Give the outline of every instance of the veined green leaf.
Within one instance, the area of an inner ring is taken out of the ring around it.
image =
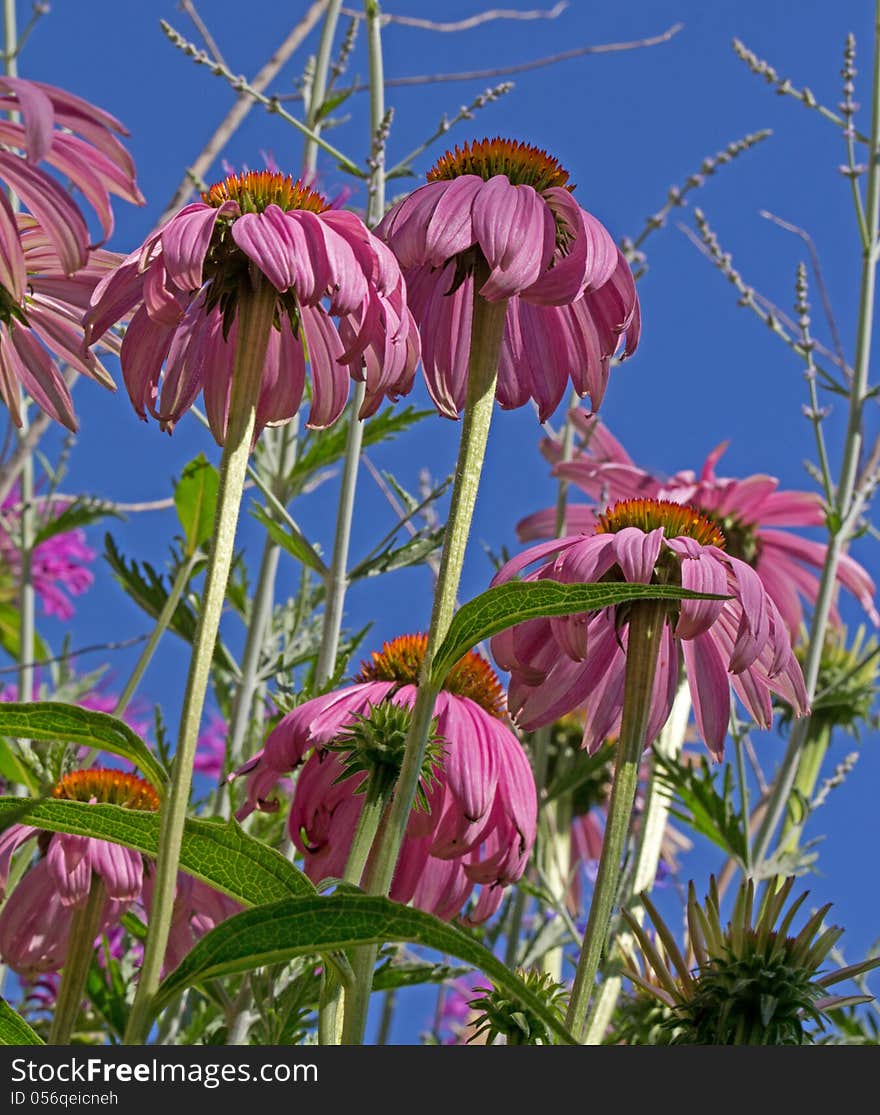
[[[111,753],[130,761],[138,767],[161,794],[167,780],[167,775],[162,765],[142,740],[122,721],[108,714],[60,702],[0,702],[0,735],[31,740],[37,742],[60,741]]]
[[[295,533],[278,522],[261,506],[255,506],[250,510],[253,515],[267,531],[274,542],[293,556],[296,560],[317,572],[322,577],[327,574],[327,567],[315,549],[301,533]]]
[[[698,593],[675,586],[649,585],[625,582],[607,582],[591,584],[565,584],[551,580],[514,581],[492,587],[465,604],[458,610],[442,643],[435,656],[431,675],[433,684],[440,687],[448,672],[462,656],[483,640],[527,619],[576,614],[598,610],[612,605],[642,600],[669,599],[728,599],[724,596]]]
[[[185,466],[174,491],[174,500],[179,520],[184,531],[188,556],[195,554],[198,549],[209,541],[212,535],[219,487],[219,475],[216,468],[208,461],[204,454],[200,454]]]
[[[238,823],[188,819],[185,826],[180,863],[181,869],[245,905],[256,906],[291,896],[314,894],[314,888],[309,879],[282,855],[244,832]],[[108,804],[94,804],[65,800],[33,800],[5,797],[0,799],[0,831],[12,823],[20,823],[51,831],[70,833],[118,843],[154,857],[157,853],[160,823],[160,814]]]
[[[25,1021],[4,999],[0,998],[0,1045],[10,1046],[21,1045],[44,1045],[43,1041]]]
[[[228,918],[198,942],[178,967],[161,985],[152,1005],[158,1013],[188,987],[202,981],[289,960],[297,956],[386,942],[418,944],[463,960],[486,975],[501,990],[541,1018],[563,1044],[576,1044],[556,1014],[469,932],[422,911],[382,898],[351,892],[281,901]]]

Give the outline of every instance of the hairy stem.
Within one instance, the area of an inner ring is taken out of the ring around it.
[[[238,295],[238,333],[227,430],[220,467],[220,483],[213,538],[182,711],[171,785],[162,807],[154,892],[143,965],[125,1037],[126,1044],[145,1044],[150,1029],[151,1001],[159,984],[171,922],[182,838],[188,804],[198,734],[233,553],[235,536],[249,455],[255,428],[256,408],[276,299],[274,290],[262,278],[256,290],[244,287]]]
[[[71,924],[68,949],[48,1039],[49,1045],[68,1045],[81,1007],[86,982],[94,953],[94,942],[99,930],[106,900],[106,891],[100,876],[93,874],[89,894],[84,905],[73,913]]]
[[[467,393],[457,464],[425,656],[421,669],[418,690],[399,779],[364,880],[365,889],[371,894],[388,895],[421,774],[438,689],[429,681],[434,654],[448,630],[453,615],[487,442],[496,388],[498,363],[506,316],[507,301],[488,303],[477,294],[489,272],[483,263],[474,275],[474,304]],[[346,1033],[352,1042],[362,1042],[372,980],[375,946],[360,948],[355,964],[356,992],[346,1008]]]
[[[632,607],[628,629],[624,699],[620,737],[618,742],[612,791],[599,866],[583,944],[567,1013],[566,1025],[579,1041],[585,1038],[587,1013],[595,979],[605,947],[608,929],[620,882],[622,856],[631,819],[651,702],[651,695],[665,620],[665,606],[659,602],[640,602]]]

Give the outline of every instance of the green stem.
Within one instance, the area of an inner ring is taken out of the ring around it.
[[[383,1046],[388,1044],[396,1004],[397,996],[396,989],[391,989],[385,993],[382,1010],[375,1044],[378,1046]]]
[[[382,827],[364,879],[365,889],[372,895],[388,895],[421,774],[438,690],[430,681],[433,657],[451,622],[484,459],[495,396],[498,364],[506,316],[507,301],[488,303],[477,294],[489,271],[483,262],[474,275],[474,303],[466,401],[456,470],[426,649],[401,770],[392,803]],[[357,979],[355,994],[346,1005],[346,1032],[353,1044],[363,1041],[376,949],[373,945],[359,949],[354,966]]]
[[[351,408],[331,561],[325,580],[326,592],[321,644],[316,672],[317,687],[324,685],[335,672],[346,594],[349,582],[347,569],[360,457],[363,437],[363,423],[359,416],[366,390],[364,382],[354,385]]]
[[[198,555],[193,553],[178,569],[168,597],[158,617],[154,628],[128,680],[113,709],[113,716],[121,717],[135,692],[153,656],[162,636],[169,626],[181,597],[192,576]],[[98,749],[90,749],[83,757],[79,764],[81,769],[86,769],[92,765],[101,753]]]
[[[227,430],[220,467],[220,483],[213,538],[183,706],[171,785],[162,807],[153,901],[142,970],[125,1037],[126,1044],[144,1044],[149,1034],[152,998],[159,984],[172,915],[183,830],[186,817],[198,734],[233,554],[235,536],[248,461],[255,428],[256,407],[276,301],[275,289],[262,279],[256,290],[244,285],[238,296],[238,333]]]
[[[364,427],[359,415],[366,393],[366,383],[357,383],[353,390],[332,557],[325,581],[326,596],[321,645],[316,672],[317,686],[323,685],[334,674],[348,583],[348,559],[356,490]],[[382,127],[385,113],[384,90],[384,71],[381,35],[381,11],[375,0],[364,0],[367,25],[370,85],[370,130],[374,145]],[[376,151],[369,178],[366,223],[369,228],[375,226],[383,216],[385,205],[385,168],[383,151]]]
[[[789,800],[789,809],[783,822],[779,840],[780,850],[787,853],[793,853],[797,850],[808,813],[808,806],[816,787],[823,762],[831,741],[831,727],[828,723],[816,720],[811,723],[801,755],[792,789],[803,799],[796,806],[794,801]],[[796,816],[792,811],[793,807],[797,809]]]
[[[227,746],[227,761],[230,768],[234,768],[243,757],[243,748],[258,685],[260,659],[273,612],[276,579],[281,547],[267,534],[264,544],[241,663],[241,676],[235,695],[230,722]],[[296,458],[298,423],[296,418],[279,430],[266,432],[276,435],[278,440],[278,458],[272,485],[274,492],[280,503],[286,503],[286,480]]]
[[[740,791],[741,813],[744,825],[747,824],[747,819],[750,815],[747,775],[745,765],[743,741],[741,732],[737,729],[734,733],[734,741],[738,779]],[[747,832],[745,837],[745,856],[744,869],[746,877],[751,877],[752,867],[751,847]]]
[[[671,801],[656,773],[656,765],[652,763],[639,830],[631,888],[635,895],[651,891],[656,879]],[[675,759],[681,751],[688,726],[691,704],[689,686],[684,680],[679,686],[669,718],[652,749],[666,758]],[[619,975],[610,973],[603,981],[588,1014],[584,1043],[588,1045],[600,1044],[608,1028],[622,988],[622,981]],[[639,905],[633,915],[641,922],[645,910]]]
[[[80,1010],[88,974],[94,955],[94,942],[99,930],[106,900],[106,892],[101,877],[93,873],[89,894],[84,905],[76,910],[72,916],[68,949],[48,1039],[49,1045],[69,1045]]]
[[[158,617],[154,628],[114,708],[114,716],[121,716],[135,692],[151,660],[161,638],[171,623],[179,602],[192,576],[198,555],[192,555],[178,568],[167,599]]]
[[[611,797],[598,873],[576,975],[569,1003],[566,1025],[578,1040],[584,1040],[587,1013],[619,886],[623,851],[631,819],[651,702],[651,695],[665,620],[665,607],[661,602],[645,601],[632,606],[628,628],[624,698],[620,738],[618,743]]]
[[[344,882],[359,886],[388,803],[388,794],[368,792],[365,796],[363,806],[357,823],[343,877]],[[342,989],[338,980],[325,970],[319,1005],[319,1045],[349,1044],[349,1037],[344,1027],[340,1025],[340,1007],[342,1003]],[[354,964],[356,976],[358,969],[358,957],[356,954]]]
[[[328,5],[321,32],[306,117],[306,124],[312,134],[307,136],[304,144],[302,165],[304,173],[313,175],[316,168],[318,144],[321,128],[319,117],[320,110],[325,100],[330,57],[339,17],[342,0],[330,0]]]
[[[858,467],[863,441],[863,412],[866,399],[872,342],[880,216],[880,4],[879,0],[875,7],[872,119],[866,199],[867,235],[861,245],[861,275],[855,361],[850,387],[848,421],[834,509],[835,526],[827,550],[811,624],[804,676],[808,699],[812,700],[815,694],[825,633],[836,588],[836,574],[856,512],[864,497],[857,490]],[[803,718],[794,725],[784,757],[775,777],[765,813],[754,842],[753,859],[757,868],[767,856],[775,832],[784,815],[809,730],[809,718]]]

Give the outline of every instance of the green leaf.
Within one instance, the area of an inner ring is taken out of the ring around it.
[[[445,528],[441,527],[436,529],[420,531],[413,537],[399,547],[392,547],[370,559],[360,563],[349,572],[349,582],[424,563],[441,547]]]
[[[383,942],[416,943],[463,960],[491,979],[497,987],[540,1018],[565,1044],[576,1044],[553,1011],[470,933],[424,912],[383,898],[354,893],[345,893],[276,902],[229,918],[200,940],[173,973],[161,985],[152,1004],[156,1013],[169,1004],[186,988],[198,982],[287,961],[297,956]]]
[[[0,998],[0,1045],[8,1046],[23,1045],[44,1045],[43,1041],[27,1023],[9,1005],[5,999]]]
[[[245,905],[256,906],[280,899],[313,894],[314,888],[310,881],[284,856],[244,832],[236,821],[225,822],[188,819],[185,826],[180,863],[181,869]],[[160,824],[160,814],[108,804],[93,804],[64,800],[28,800],[6,797],[0,799],[0,831],[12,823],[25,823],[42,829],[91,837],[127,846],[152,857],[157,853]]]
[[[157,619],[169,596],[162,577],[149,563],[144,562],[142,566],[134,559],[128,560],[119,550],[112,536],[108,532],[105,536],[105,559],[111,567],[116,578],[128,595],[153,619]],[[197,621],[196,612],[185,599],[180,599],[169,626],[172,631],[191,645],[194,639]],[[236,661],[219,638],[216,643],[213,658],[214,667],[237,678],[239,672]]]
[[[0,702],[0,735],[40,742],[60,741],[111,753],[130,761],[140,769],[159,792],[163,791],[167,778],[164,768],[147,746],[124,722],[108,714],[60,702]]]
[[[219,488],[219,474],[202,453],[184,467],[181,477],[174,490],[174,500],[178,516],[185,535],[187,556],[193,556],[200,547],[206,544],[212,536]]]
[[[530,582],[514,581],[492,587],[465,604],[458,610],[442,643],[435,656],[432,672],[432,684],[440,687],[448,672],[462,656],[480,642],[516,624],[532,618],[578,614],[601,609],[612,605],[641,600],[670,599],[729,599],[725,596],[698,593],[675,586],[651,585],[623,582],[607,582],[591,584],[564,584],[550,579]]]
[[[343,457],[347,441],[348,421],[339,421],[327,430],[312,432],[307,447],[300,456],[289,477],[289,484],[294,491],[300,489],[314,472],[331,464]],[[365,423],[362,445],[365,449],[395,437],[420,421],[435,414],[435,411],[417,411],[413,406],[403,408],[389,407]]]
[[[466,967],[410,961],[404,962],[391,960],[382,964],[376,969],[373,982],[373,992],[384,991],[405,987],[422,985],[426,983],[441,983],[467,974],[471,969]]]
[[[711,768],[705,757],[701,757],[698,767],[685,766],[654,751],[655,775],[664,793],[671,798],[675,796],[680,800],[671,802],[670,813],[743,864],[747,858],[747,844],[742,815],[734,802],[735,783],[731,764],[724,765],[720,787],[716,787],[717,768]]]
[[[52,513],[34,535],[33,549],[52,537],[84,527],[109,516],[119,519],[123,517],[104,501],[87,496],[74,499],[56,515]]]
[[[0,646],[13,660],[20,660],[20,612],[16,606],[8,602],[0,602]],[[33,651],[31,661],[45,659],[50,656],[46,645],[37,633],[34,633]]]
[[[325,120],[330,114],[350,97],[353,91],[353,87],[349,87],[331,94],[321,105],[316,116],[316,123]]]
[[[327,574],[327,567],[315,549],[308,541],[302,533],[287,529],[276,521],[263,507],[256,505],[250,511],[266,530],[272,539],[277,544],[302,564],[312,569],[322,577]]]
[[[22,760],[11,741],[0,738],[0,776],[8,782],[26,786],[33,792],[38,791],[40,779]]]

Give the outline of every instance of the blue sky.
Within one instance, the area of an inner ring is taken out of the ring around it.
[[[592,55],[513,76],[515,91],[450,133],[450,142],[499,133],[546,147],[570,170],[580,200],[617,236],[638,234],[647,216],[663,204],[669,185],[683,182],[702,160],[747,133],[770,127],[772,137],[709,180],[694,196],[749,283],[789,312],[803,243],[758,215],[764,209],[811,231],[845,346],[852,353],[858,290],[859,250],[847,183],[837,170],[846,153],[835,127],[749,73],[729,45],[735,36],[824,103],[838,105],[844,36],[853,30],[861,50],[858,101],[869,103],[871,4],[815,0],[635,0],[625,5],[576,0],[555,20],[498,21],[455,35],[393,25],[384,35],[388,77],[510,66],[584,45],[638,40],[684,24],[671,42],[648,49]],[[812,433],[800,410],[807,398],[800,362],[749,312],[736,306],[735,292],[676,227],[679,220],[694,226],[686,207],[646,243],[650,271],[639,284],[645,327],[638,354],[613,373],[602,416],[639,462],[662,472],[699,467],[708,451],[727,438],[731,443],[721,471],[734,475],[770,472],[786,487],[811,487],[802,462],[813,455]],[[173,49],[158,26],[162,17],[192,38],[193,26],[172,0],[120,4],[111,0],[56,3],[25,49],[20,73],[68,88],[113,112],[126,123],[147,207],[119,207],[111,247],[126,252],[141,242],[234,98],[226,84]],[[201,449],[217,460],[217,449],[191,417],[169,438],[137,420],[125,397],[82,382],[75,399],[82,425],[65,488],[128,502],[168,495],[169,480]],[[874,881],[864,879],[865,849],[880,838],[875,798],[880,770],[876,737],[866,736],[858,768],[817,819],[825,839],[813,895],[835,902],[832,916],[847,927],[848,954],[858,956],[880,933],[880,899]],[[515,521],[553,500],[555,488],[537,451],[540,429],[531,407],[496,414],[462,591],[468,597],[484,588],[491,570],[480,543],[515,548]],[[251,74],[258,69],[307,4],[261,5],[245,17],[240,3],[212,0],[199,6],[233,71]],[[429,580],[423,568],[357,587],[350,593],[348,619],[352,628],[374,619],[374,642],[427,625]],[[396,109],[389,156],[392,161],[425,139],[444,113],[451,115],[500,77],[390,89],[387,100]],[[79,605],[71,633],[74,647],[124,638],[147,630],[147,622],[99,565],[97,586]],[[423,423],[417,435],[374,451],[373,461],[413,488],[421,466],[440,477],[452,470],[458,429],[440,418]],[[300,136],[256,107],[224,153],[230,164],[261,166],[263,150],[296,174],[301,158]],[[110,524],[125,552],[161,563],[176,525],[170,512]],[[173,725],[187,656],[177,643],[168,640],[142,686],[146,697],[162,702]],[[354,530],[354,555],[366,551],[393,521],[370,477],[362,476]],[[329,551],[337,489],[330,482],[295,509],[304,529]],[[367,153],[366,98],[361,93],[344,107],[351,117],[328,137],[357,161]],[[451,22],[484,9],[472,0],[399,2],[392,10]],[[287,93],[317,39],[314,33],[272,87]],[[846,414],[836,404],[826,426],[836,468]],[[862,538],[852,549],[876,579],[880,574],[876,543]],[[768,732],[757,743],[769,766],[783,751],[780,736]],[[318,168],[330,192],[348,182],[323,155]],[[245,522],[240,536],[252,562],[258,557],[258,534]],[[112,660],[114,674],[123,681],[133,659],[120,651]],[[349,72],[367,76],[362,35]],[[812,286],[816,333],[830,339]],[[716,865],[710,857],[694,858],[697,877]],[[843,617],[855,626],[860,611],[844,600]],[[294,567],[286,562],[279,583],[293,585]],[[427,394],[419,383],[411,401],[426,406]],[[57,645],[63,631],[49,623],[45,631]],[[868,436],[876,434],[878,414],[870,408]],[[421,175],[433,159],[430,153],[414,164]],[[101,527],[89,535],[100,550]]]

